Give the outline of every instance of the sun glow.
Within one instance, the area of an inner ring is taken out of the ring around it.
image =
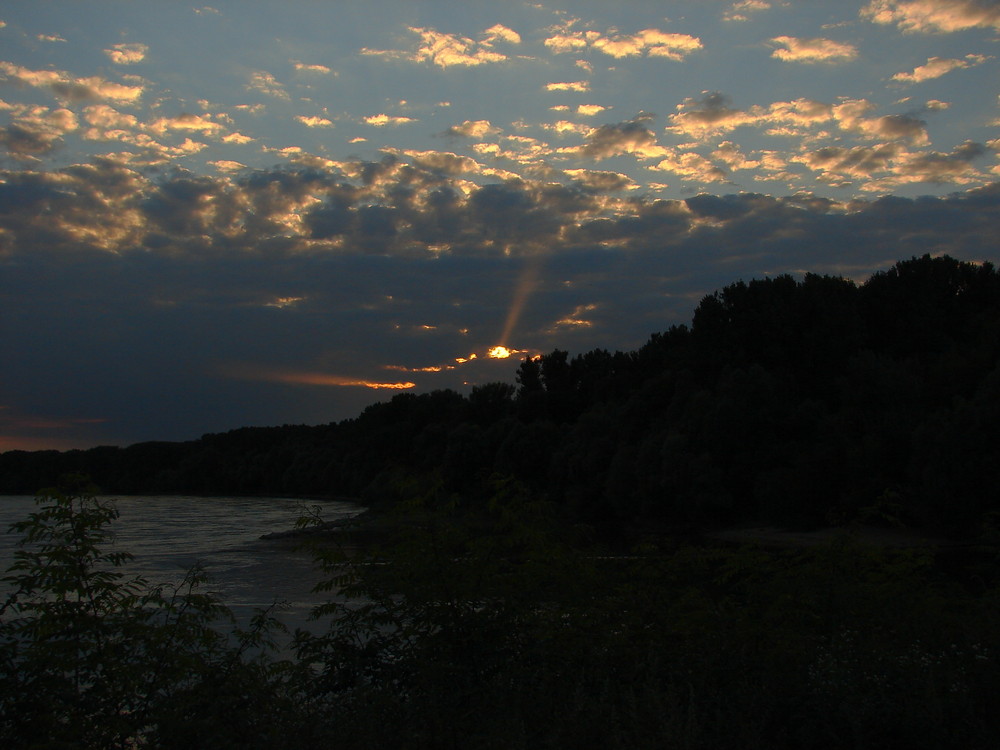
[[[221,366],[219,370],[221,375],[240,379],[282,383],[292,385],[303,385],[345,387],[362,387],[377,390],[407,390],[417,387],[414,382],[378,382],[355,377],[349,377],[319,372],[275,369],[242,365]]]
[[[510,357],[514,352],[503,346],[498,345],[489,349],[488,356],[495,359],[505,359]]]

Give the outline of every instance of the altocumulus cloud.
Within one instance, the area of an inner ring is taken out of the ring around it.
[[[861,10],[861,17],[881,24],[896,24],[902,31],[927,33],[960,31],[972,28],[989,28],[1000,29],[1000,6],[992,0],[873,0]]]

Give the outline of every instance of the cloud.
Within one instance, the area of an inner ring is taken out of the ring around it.
[[[302,115],[294,117],[297,121],[310,128],[329,127],[333,127],[334,123],[329,119],[316,116],[300,116]]]
[[[662,147],[658,146],[656,136],[645,124],[651,120],[651,116],[641,115],[633,119],[615,124],[606,124],[590,131],[586,145],[579,150],[582,155],[593,159],[600,160],[623,154],[633,154],[641,158],[654,158],[665,153]]]
[[[308,64],[299,62],[295,62],[294,65],[295,70],[299,72],[326,75],[333,73],[332,69],[327,66],[319,64]]]
[[[143,61],[149,49],[147,45],[140,43],[121,43],[113,45],[110,49],[104,49],[105,54],[115,63],[121,65],[128,65],[137,63]]]
[[[108,105],[99,104],[85,107],[83,111],[84,118],[89,125],[105,129],[134,129],[138,127],[138,120],[134,115],[123,113]]]
[[[256,139],[238,132],[233,132],[222,137],[222,141],[225,143],[235,144],[240,145],[252,142]]]
[[[590,104],[586,104],[584,105],[578,105],[576,109],[577,114],[584,116],[595,116],[608,109],[606,106]]]
[[[210,116],[183,113],[174,117],[161,117],[145,125],[144,128],[160,136],[169,131],[185,131],[198,132],[210,135],[215,135],[225,129],[223,125],[212,120]]]
[[[911,114],[899,114],[897,115],[889,115],[877,118],[858,121],[858,127],[863,133],[876,138],[883,138],[893,140],[907,140],[916,145],[927,145],[929,141],[925,121]]]
[[[926,64],[917,67],[911,72],[900,72],[892,76],[892,80],[907,83],[917,83],[938,78],[952,71],[977,66],[992,58],[988,56],[976,54],[969,54],[963,59],[935,57],[928,58]]]
[[[223,377],[247,380],[279,383],[289,385],[302,385],[326,387],[342,387],[365,388],[376,390],[409,390],[414,388],[417,384],[407,381],[388,382],[363,379],[356,376],[337,375],[324,372],[288,370],[275,368],[265,365],[242,364],[242,365],[221,366],[218,371]]]
[[[761,108],[755,107],[748,111],[730,108],[731,99],[726,95],[719,92],[705,92],[700,100],[687,98],[677,107],[678,112],[670,116],[668,130],[675,133],[701,138],[713,133],[724,132],[740,126],[759,122],[764,113]]]
[[[859,12],[861,17],[878,24],[896,24],[903,32],[936,33],[956,32],[972,28],[991,28],[1000,30],[1000,5],[993,0],[873,0]]]
[[[891,144],[882,144],[875,146],[862,146],[850,147],[828,146],[817,149],[800,157],[792,157],[793,161],[799,162],[820,173],[820,179],[835,185],[844,184],[851,179],[870,179],[881,173],[889,172],[893,160],[901,150],[898,146]]]
[[[561,91],[586,92],[590,90],[590,84],[586,81],[579,81],[575,82],[556,82],[548,83],[544,86],[547,91]]]
[[[688,321],[699,297],[735,280],[785,272],[845,273],[857,278],[913,254],[947,252],[964,259],[997,261],[996,226],[1000,225],[1000,185],[939,197],[838,201],[812,196],[700,195],[684,200],[660,200],[632,187],[629,177],[612,171],[555,170],[542,179],[477,185],[463,178],[474,165],[449,152],[412,151],[327,166],[253,170],[219,160],[211,177],[178,170],[143,170],[109,159],[48,170],[0,169],[0,245],[4,306],[25,323],[0,326],[0,348],[18,367],[5,374],[5,401],[42,420],[100,417],[108,421],[83,429],[93,442],[183,439],[244,424],[319,423],[355,416],[369,401],[392,394],[371,386],[413,382],[418,392],[514,378],[515,363],[490,364],[482,353],[497,344],[529,260],[538,266],[531,293],[505,346],[522,350],[636,348],[654,331]],[[844,180],[939,180],[958,186],[986,156],[985,146],[970,143],[940,153],[917,150],[905,141],[825,152],[805,151],[817,171],[839,169]],[[726,141],[701,153],[675,148],[658,158],[695,186],[712,166],[729,171],[767,156]],[[474,351],[482,354],[453,371],[441,366]],[[619,134],[638,133],[636,144],[650,146],[640,129],[624,127]],[[221,363],[242,363],[243,373],[227,372]],[[91,116],[114,119],[115,113],[96,109]]]
[[[850,61],[857,57],[857,48],[853,45],[822,38],[803,39],[789,36],[779,36],[769,40],[779,47],[773,51],[771,56],[777,59],[790,62],[821,63],[833,63]]]
[[[722,21],[746,21],[750,20],[750,13],[754,13],[770,9],[773,4],[767,0],[739,0],[722,13]]]
[[[469,173],[478,173],[482,166],[472,158],[450,152],[431,151],[405,150],[400,152],[410,158],[416,166],[435,172],[450,175],[457,175]]]
[[[49,153],[61,144],[63,135],[77,129],[79,124],[77,117],[72,111],[62,108],[54,110],[44,107],[31,107],[18,110],[20,114],[14,118],[8,126],[0,129],[0,142],[7,150],[10,155],[20,160],[31,160],[35,157]]]
[[[799,128],[807,128],[833,119],[834,114],[832,105],[812,99],[801,98],[788,102],[775,102],[770,105],[765,113],[760,116],[761,121],[768,124],[790,125]]]
[[[575,183],[588,192],[601,193],[614,192],[633,189],[637,187],[633,180],[626,175],[617,172],[580,169],[568,169],[563,172],[572,178]]]
[[[8,62],[0,61],[0,80],[24,86],[48,89],[58,98],[71,102],[78,102],[90,100],[106,100],[122,103],[134,103],[141,97],[144,88],[140,85],[132,86],[112,82],[97,76],[80,78],[72,76],[67,71],[49,70],[33,70]]]
[[[470,38],[438,31],[432,28],[411,27],[407,29],[420,37],[420,43],[415,51],[361,49],[359,54],[415,62],[427,62],[443,68],[455,66],[473,67],[485,64],[502,62],[508,59],[507,55],[495,51],[494,45],[499,42],[514,44],[520,43],[520,35],[508,28],[498,24],[483,32],[478,42]]]
[[[672,173],[684,180],[702,183],[719,183],[728,181],[729,177],[725,170],[698,153],[691,151],[682,152],[674,149],[670,149],[668,155],[650,169]]]
[[[967,141],[948,153],[933,151],[911,151],[901,144],[885,143],[873,146],[841,147],[824,147],[792,159],[820,173],[819,178],[833,185],[847,184],[858,180],[861,190],[868,192],[885,192],[903,185],[922,183],[967,185],[982,180],[984,176],[972,163],[989,151],[983,144]]]
[[[511,44],[521,44],[521,36],[515,31],[500,24],[496,24],[483,32],[483,44],[490,45],[496,42],[501,41]]]
[[[491,124],[489,120],[474,120],[476,121],[465,120],[459,125],[448,128],[444,134],[447,136],[462,137],[476,139],[481,139],[487,136],[500,134],[501,130]]]
[[[403,116],[393,116],[383,113],[363,117],[363,122],[369,125],[377,127],[396,126],[416,122],[414,118]]]
[[[713,158],[723,163],[731,170],[755,169],[763,166],[761,161],[748,158],[740,149],[738,145],[729,141],[722,141],[712,153]]]
[[[543,129],[554,132],[560,135],[564,135],[568,133],[574,133],[584,135],[588,135],[594,130],[589,126],[565,120],[560,120],[554,123],[544,123],[539,126]]]
[[[594,31],[578,31],[567,28],[546,38],[544,44],[556,53],[578,52],[588,48],[596,50],[615,58],[619,58],[642,56],[657,57],[680,61],[703,46],[699,38],[685,34],[665,32],[654,28],[647,28],[630,35],[611,32],[601,33]]]
[[[939,183],[970,184],[983,178],[971,163],[988,152],[987,146],[975,142],[967,141],[947,153],[937,152],[924,152],[905,155],[896,171],[894,184],[925,183]]]
[[[216,160],[207,162],[209,164],[222,172],[232,172],[241,170],[246,168],[246,165],[240,162],[229,160]]]
[[[60,43],[64,43],[68,41],[61,36],[56,34],[38,34],[36,38],[40,41],[49,42]]]
[[[246,86],[247,90],[255,91],[265,95],[284,100],[290,100],[290,96],[285,89],[284,85],[277,81],[274,75],[265,71],[256,71],[251,74],[250,81]]]

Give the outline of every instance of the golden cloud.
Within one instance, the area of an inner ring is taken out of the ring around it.
[[[279,383],[291,385],[307,385],[329,387],[360,387],[378,390],[405,390],[415,388],[416,384],[412,382],[383,382],[357,377],[310,371],[279,369],[245,364],[221,366],[218,372],[225,377],[237,379]]]
[[[575,82],[558,82],[548,83],[545,87],[547,91],[564,91],[585,92],[590,90],[590,84],[586,81],[579,81]]]
[[[640,56],[661,57],[678,61],[683,60],[688,54],[703,47],[699,38],[686,34],[665,32],[654,28],[648,28],[631,35],[611,33],[604,34],[594,31],[577,31],[566,29],[547,38],[543,43],[555,53],[576,52],[589,47],[615,58]]]
[[[306,126],[311,128],[326,127],[333,127],[333,122],[329,119],[316,116],[296,116],[295,119]]]
[[[722,20],[727,21],[748,21],[749,17],[748,13],[766,10],[772,8],[771,3],[766,0],[740,0],[735,3],[723,13]]]
[[[852,60],[857,57],[857,48],[853,45],[822,38],[804,39],[787,36],[779,36],[769,40],[780,47],[772,52],[772,57],[785,61],[812,63],[827,63],[844,62]]]
[[[363,123],[377,127],[393,126],[416,122],[414,118],[402,116],[391,116],[384,113],[363,117]]]
[[[917,67],[909,73],[901,72],[892,76],[892,80],[908,83],[917,83],[938,78],[954,70],[972,67],[983,63],[992,58],[984,55],[970,54],[963,59],[932,57],[928,58],[926,64]]]
[[[105,54],[116,64],[125,65],[134,64],[142,61],[145,57],[149,49],[147,45],[139,43],[122,43],[113,45],[110,49],[104,49]]]
[[[987,28],[1000,29],[1000,6],[995,2],[979,0],[872,0],[860,13],[861,17],[880,24],[896,24],[903,32],[954,32],[972,28]]]
[[[5,79],[18,84],[33,87],[50,89],[58,98],[73,101],[98,100],[102,99],[126,103],[138,101],[143,92],[143,86],[129,86],[108,81],[96,76],[81,78],[72,77],[67,71],[49,70],[33,70],[0,60],[0,73]]]
[[[483,32],[482,39],[478,41],[462,36],[440,32],[431,28],[409,27],[409,31],[420,36],[420,43],[416,51],[360,49],[360,53],[364,55],[404,60],[414,62],[428,62],[441,67],[462,66],[470,67],[490,63],[498,63],[508,59],[506,55],[494,51],[493,47],[496,42],[519,43],[521,38],[516,32],[504,26],[497,24]]]

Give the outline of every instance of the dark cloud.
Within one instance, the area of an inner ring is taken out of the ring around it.
[[[670,116],[670,129],[675,133],[701,138],[711,133],[727,131],[739,126],[758,122],[764,113],[758,107],[748,112],[730,107],[732,98],[718,91],[704,92],[701,99],[688,98],[678,107],[679,111]]]
[[[17,123],[13,123],[5,128],[0,128],[0,143],[13,155],[38,155],[47,153],[53,150],[61,140],[58,136],[40,129],[34,129]]]
[[[804,162],[812,168],[837,175],[847,175],[855,177],[869,177],[877,173],[888,170],[891,162],[898,152],[897,147],[891,144],[884,144],[872,147],[868,146],[848,147],[828,146],[816,150],[806,155]]]
[[[353,416],[364,404],[388,395],[346,383],[394,381],[403,373],[419,389],[457,387],[486,378],[512,380],[516,364],[477,361],[476,370],[455,361],[499,343],[531,351],[638,347],[650,333],[687,320],[701,295],[740,278],[807,270],[860,277],[910,255],[945,251],[965,260],[1000,260],[994,232],[1000,221],[999,185],[938,198],[891,198],[843,203],[813,196],[697,195],[684,201],[612,196],[573,178],[565,184],[519,180],[484,185],[448,184],[436,170],[395,157],[327,170],[279,169],[245,173],[232,180],[175,172],[152,176],[104,161],[51,172],[9,171],[0,174],[0,345],[10,366],[0,373],[1,404],[49,424],[73,424],[96,441],[126,442],[151,438],[184,439],[245,424],[328,421]],[[902,162],[923,175],[965,168],[986,148],[969,142],[949,152]],[[844,170],[880,170],[886,161],[873,152],[844,149],[814,156]],[[498,342],[519,289],[528,289],[508,341]]]
[[[653,117],[649,115],[640,115],[631,120],[614,124],[603,125],[594,130],[587,138],[587,144],[580,150],[584,156],[599,160],[626,153],[641,153],[656,144],[656,136],[646,125]]]
[[[970,166],[975,159],[988,153],[988,149],[982,144],[970,141],[966,141],[955,148],[949,153],[932,152],[919,154],[903,168],[904,174],[913,175],[925,182],[949,182],[955,177],[967,174]]]
[[[873,124],[872,130],[878,135],[886,138],[897,139],[908,139],[917,143],[925,143],[927,138],[925,121],[913,115],[904,114],[882,116],[876,119]]]

